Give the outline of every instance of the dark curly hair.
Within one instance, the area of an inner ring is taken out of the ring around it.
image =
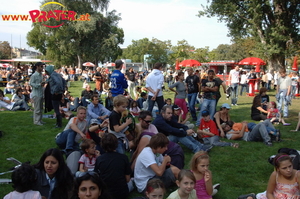
[[[21,193],[25,192],[29,190],[32,190],[35,184],[37,177],[35,170],[33,166],[27,163],[23,163],[22,165],[13,171],[12,176],[11,175],[13,185],[12,186],[16,191]]]

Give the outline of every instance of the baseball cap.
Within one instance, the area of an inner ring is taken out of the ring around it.
[[[201,112],[202,117],[205,117],[209,115],[209,111],[207,110],[205,110]]]
[[[230,108],[229,104],[225,103],[221,105],[221,109],[222,108],[230,109],[231,107]]]
[[[116,60],[115,63],[115,67],[118,68],[123,64],[125,63],[121,60]]]
[[[96,119],[91,119],[90,125],[91,124],[95,124],[99,125],[101,123]]]
[[[174,105],[173,104],[172,109],[177,110],[181,109],[180,108],[178,105]]]

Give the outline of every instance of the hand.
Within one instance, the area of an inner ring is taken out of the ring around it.
[[[128,125],[132,123],[132,118],[128,118],[127,117],[126,122]]]
[[[104,120],[101,125],[102,129],[104,127],[107,127],[109,123],[109,119],[108,118]]]
[[[82,139],[86,139],[86,135],[82,133],[80,133],[80,134],[82,138]]]
[[[163,158],[163,161],[166,161],[167,163],[171,162],[171,157],[167,155],[166,154]]]
[[[211,177],[210,173],[207,171],[205,171],[204,176],[204,178],[205,182],[209,181]]]
[[[156,99],[156,96],[154,96],[150,99],[153,101],[157,100]]]
[[[225,135],[224,131],[221,130],[220,136],[223,138],[225,137]]]
[[[194,132],[195,134],[194,130],[190,129],[189,129],[186,131],[188,136],[191,136]]]
[[[96,157],[100,156],[101,154],[99,150],[95,150],[95,153]]]

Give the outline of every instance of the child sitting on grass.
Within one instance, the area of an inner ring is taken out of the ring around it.
[[[86,172],[89,171],[93,171],[95,166],[96,159],[99,155],[100,157],[100,153],[97,149],[96,151],[96,145],[94,141],[90,139],[85,139],[81,144],[81,148],[84,153],[80,158],[79,161],[79,171],[76,172],[76,177],[80,176],[81,174]]]
[[[34,191],[32,190],[36,181],[37,178],[36,173],[34,167],[28,164],[24,163],[12,173],[12,181],[13,185],[12,185],[15,190],[6,195],[3,199],[31,199],[42,199],[41,195],[38,191]]]
[[[208,111],[207,110],[203,110],[201,114],[202,114],[202,118],[200,121],[199,130],[198,128],[197,132],[202,138],[204,142],[204,144],[207,144],[215,146],[231,146],[235,148],[238,148],[240,144],[236,143],[222,142],[220,141],[219,132],[216,125],[214,121],[210,119],[210,115]]]
[[[128,149],[129,147],[129,143],[124,132],[127,130],[129,125],[133,122],[131,118],[127,118],[125,122],[121,124],[122,113],[127,110],[128,103],[128,99],[125,96],[121,95],[116,95],[113,100],[113,104],[114,108],[109,117],[109,133],[113,133],[118,139],[118,146],[116,150],[118,152],[122,154],[126,153],[125,152],[125,148]]]
[[[277,108],[276,102],[272,101],[271,101],[269,105],[268,113],[267,115],[267,119],[271,119],[270,120],[271,123],[275,123],[275,122],[277,123],[282,122],[283,125],[286,126],[290,125],[290,123],[286,123],[282,117],[281,116],[280,112]]]

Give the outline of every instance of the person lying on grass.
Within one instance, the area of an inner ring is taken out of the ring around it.
[[[265,121],[258,124],[244,122],[240,123],[235,123],[231,121],[226,122],[224,126],[223,124],[223,129],[226,134],[227,139],[236,140],[243,139],[241,140],[250,141],[262,141],[268,146],[273,146],[270,136],[268,132],[267,127],[273,127],[274,129],[273,135],[278,137],[279,133],[268,120],[265,120]],[[252,128],[247,128],[250,127]]]

